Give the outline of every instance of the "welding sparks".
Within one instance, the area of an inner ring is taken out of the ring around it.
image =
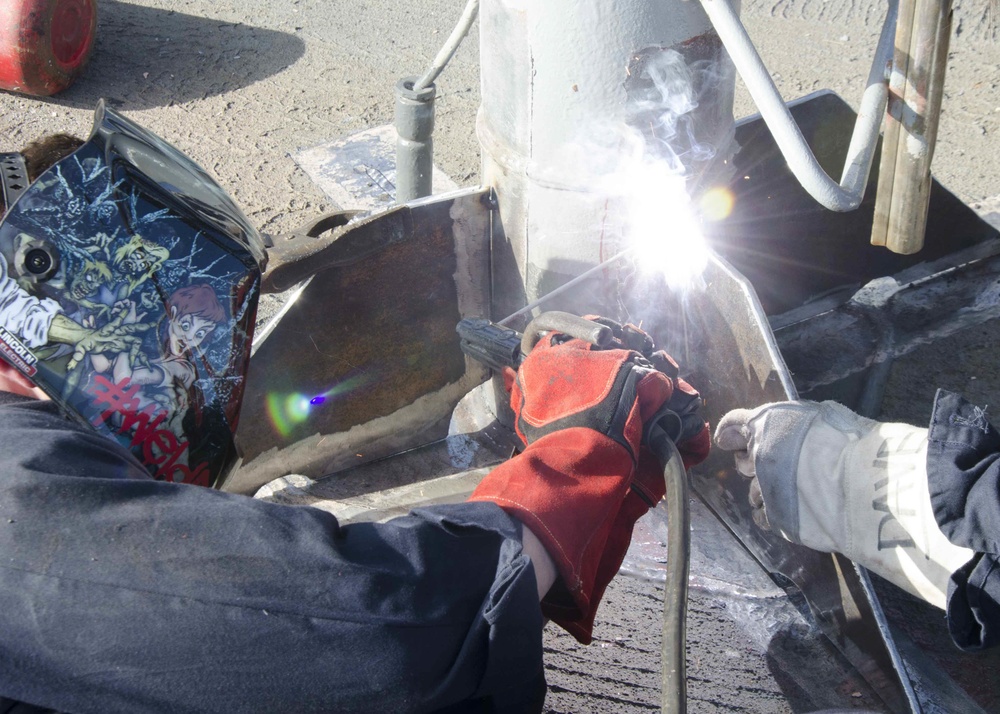
[[[623,207],[623,243],[635,253],[635,262],[639,270],[659,272],[672,290],[687,291],[701,284],[700,277],[708,263],[709,252],[699,220],[717,220],[732,210],[731,198],[727,206],[725,194],[709,190],[695,205],[688,192],[691,177],[701,176],[718,153],[709,141],[721,138],[702,131],[694,113],[699,103],[699,87],[709,86],[715,79],[715,68],[709,63],[690,63],[681,53],[673,50],[660,50],[642,55],[641,76],[630,85],[624,127],[615,132],[619,137],[619,158],[615,173],[614,192],[621,199]]]
[[[600,208],[598,229],[593,234],[575,227],[581,243],[595,237],[597,245],[580,248],[580,255],[601,257],[600,261],[499,322],[503,325],[513,324],[588,280],[619,280],[618,288],[630,290],[629,276],[634,270],[661,277],[669,288],[682,297],[705,286],[702,277],[711,257],[700,221],[722,221],[733,209],[733,198],[723,189],[714,189],[693,200],[688,192],[691,185],[704,185],[713,179],[729,180],[728,158],[735,150],[730,129],[709,124],[703,129],[694,113],[700,92],[721,82],[712,63],[696,62],[694,67],[676,50],[658,48],[637,55],[625,70],[628,77],[624,114],[587,123],[574,138],[563,143],[553,154],[552,175],[546,173],[547,161],[532,163],[533,179],[541,184],[577,189],[593,197],[592,206]],[[537,251],[553,258],[576,257],[575,247],[561,235],[560,242],[548,251]],[[662,306],[649,304],[641,309],[658,315]],[[548,240],[550,236],[535,233],[536,246]],[[634,287],[648,290],[645,281],[635,281]],[[574,176],[570,186],[564,185],[566,175]],[[721,153],[712,143],[721,143]]]

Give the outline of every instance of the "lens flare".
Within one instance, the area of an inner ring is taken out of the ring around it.
[[[308,420],[311,414],[317,410],[330,407],[326,401],[348,394],[372,381],[374,377],[370,375],[357,375],[343,380],[322,393],[310,396],[299,392],[288,394],[270,392],[266,398],[268,415],[275,430],[284,438],[290,436],[296,426]]]
[[[723,220],[731,215],[734,205],[735,200],[733,195],[728,189],[721,187],[716,187],[708,190],[704,193],[699,201],[699,206],[701,214],[706,220],[715,221],[719,221]]]
[[[291,433],[294,426],[308,418],[310,403],[309,397],[296,393],[285,395],[271,393],[267,394],[267,410],[273,426],[282,437],[287,437]]]

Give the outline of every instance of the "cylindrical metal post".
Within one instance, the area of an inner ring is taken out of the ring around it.
[[[437,85],[433,84],[418,90],[414,88],[417,78],[409,77],[400,80],[395,87],[395,125],[398,133],[396,153],[396,202],[403,203],[431,195],[432,189],[434,106]]]
[[[622,251],[625,202],[611,177],[618,159],[634,156],[635,138],[643,136],[650,151],[670,146],[674,160],[702,190],[712,186],[711,178],[732,154],[734,74],[732,65],[700,4],[683,0],[621,0],[580,4],[574,0],[480,0],[481,105],[476,127],[482,150],[483,182],[496,190],[499,218],[493,246],[493,315],[503,318]],[[583,305],[575,293],[547,308],[601,311],[616,303],[614,295],[598,295],[591,285],[585,292],[601,304]],[[679,128],[671,138],[667,126]]]

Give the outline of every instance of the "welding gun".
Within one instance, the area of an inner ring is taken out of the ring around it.
[[[555,331],[592,343],[600,348],[609,345],[614,337],[611,327],[567,313],[551,311],[542,314],[531,322],[523,335],[517,331],[482,318],[467,318],[460,321],[456,329],[460,337],[462,352],[495,371],[502,371],[506,367],[517,370],[527,354],[544,332]],[[681,414],[665,406],[645,424],[643,441],[664,465],[670,460],[674,451],[671,447],[678,441],[696,433],[702,428],[702,423],[696,412],[701,400],[696,398],[694,402],[686,406]],[[668,374],[672,379],[677,377],[676,370],[674,374]]]
[[[495,370],[501,371],[505,367],[516,369],[545,332],[559,332],[588,342],[600,348],[607,347],[614,337],[611,327],[568,313],[550,310],[532,320],[523,334],[488,320],[479,318],[469,318],[461,320],[456,329],[461,339],[461,348],[466,355]]]
[[[524,357],[521,346],[523,336],[515,330],[497,324],[482,318],[467,318],[460,321],[456,329],[460,337],[462,351],[468,356],[493,370],[500,371],[507,366],[517,371]]]

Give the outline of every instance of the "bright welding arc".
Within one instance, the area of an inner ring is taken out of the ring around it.
[[[641,269],[659,272],[672,290],[685,291],[696,286],[708,260],[708,248],[685,185],[685,177],[673,170],[666,162],[647,160],[630,172],[628,184],[623,193],[626,211],[624,230],[625,243],[634,251],[637,265]]]

